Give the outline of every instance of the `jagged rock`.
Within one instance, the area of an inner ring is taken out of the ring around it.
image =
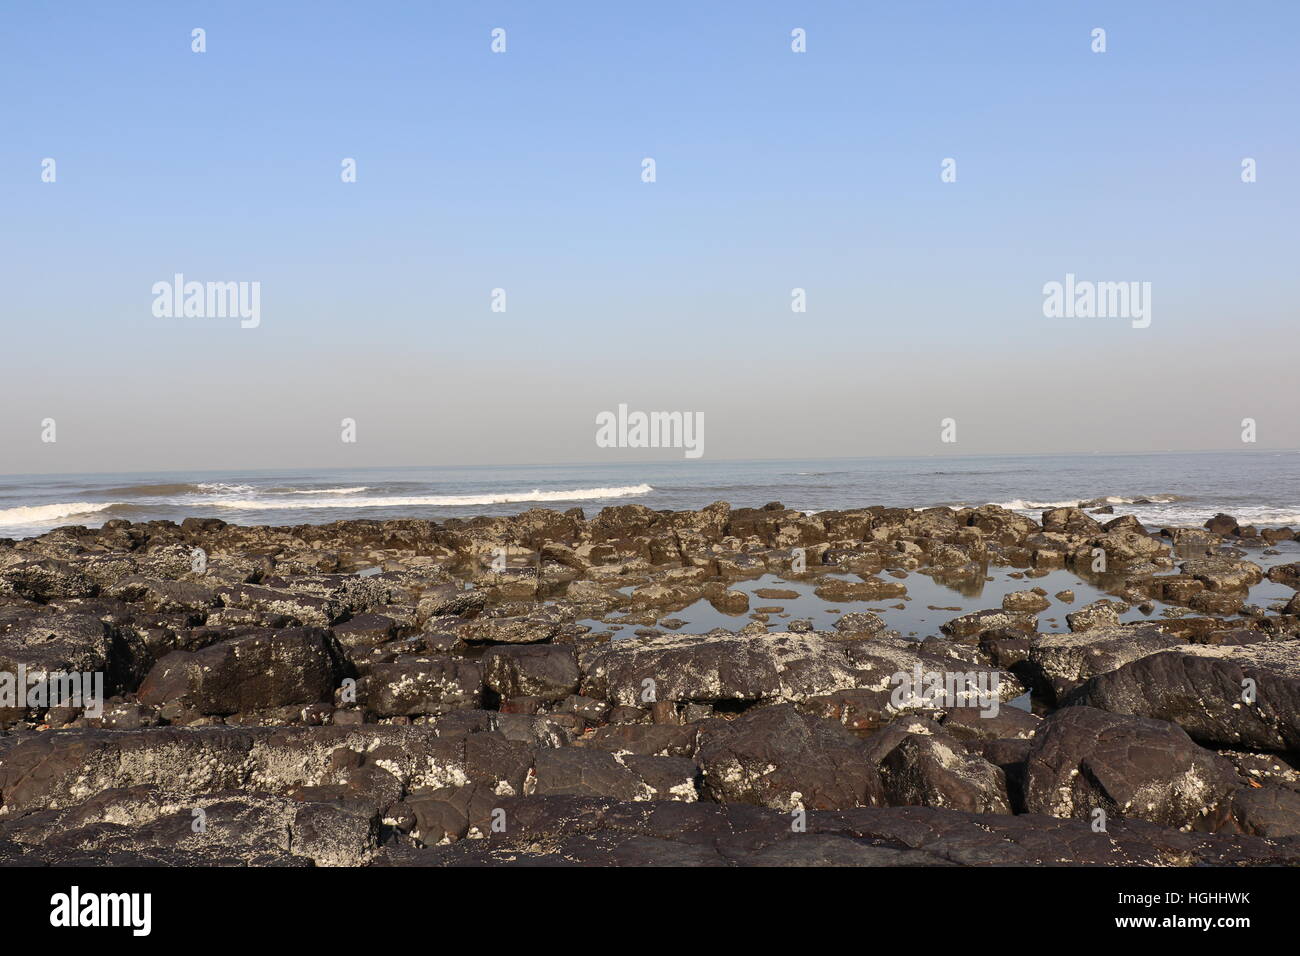
[[[868,762],[878,771],[886,802],[890,805],[943,807],[977,813],[1011,813],[1005,773],[963,745],[930,720],[905,717],[897,720],[867,740]]]
[[[1203,527],[1213,534],[1220,535],[1235,535],[1238,531],[1238,521],[1230,515],[1219,513],[1204,523]]]
[[[1024,590],[1006,594],[1001,601],[1003,610],[1015,614],[1035,614],[1046,609],[1050,606],[1050,602],[1045,595],[1038,590]]]
[[[0,614],[0,671],[15,674],[21,666],[31,675],[61,673],[103,672],[108,666],[112,650],[108,629],[97,616],[54,611],[43,613]]]
[[[1238,561],[1227,558],[1215,557],[1185,561],[1180,567],[1183,574],[1203,582],[1207,588],[1213,591],[1227,590],[1232,591],[1245,590],[1262,580],[1263,573],[1259,565],[1246,561]]]
[[[1289,564],[1277,565],[1271,568],[1268,573],[1268,579],[1273,582],[1283,584],[1290,587],[1300,589],[1300,562],[1294,562]]]
[[[1068,626],[1071,632],[1080,632],[1104,627],[1113,628],[1119,626],[1121,614],[1129,610],[1129,605],[1122,602],[1097,600],[1066,616]]]
[[[89,597],[98,593],[98,586],[82,569],[67,562],[53,559],[40,559],[31,561],[22,561],[0,569],[0,595],[11,594],[42,603],[58,598]]]
[[[947,622],[941,626],[941,632],[955,639],[977,638],[988,631],[999,630],[1015,630],[1032,634],[1036,629],[1037,621],[1036,616],[1030,613],[1011,612],[1000,609],[988,609],[962,615]]]
[[[1089,535],[1101,533],[1102,527],[1098,522],[1081,509],[1076,507],[1063,507],[1044,511],[1042,515],[1042,527],[1044,532],[1066,533],[1076,535]]]
[[[552,639],[560,630],[560,624],[554,621],[529,618],[491,618],[481,617],[465,624],[456,632],[464,641],[474,643],[509,644],[525,644],[546,642]]]
[[[883,619],[873,612],[860,612],[854,611],[840,616],[833,624],[835,630],[844,633],[855,633],[874,634],[884,629],[886,625]]]

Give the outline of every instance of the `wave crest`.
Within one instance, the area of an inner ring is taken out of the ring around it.
[[[94,514],[115,507],[116,502],[95,503],[87,502],[61,503],[33,506],[23,506],[0,510],[0,526],[13,525],[23,525],[57,520],[77,516]]]
[[[396,497],[323,498],[288,501],[260,499],[230,499],[210,502],[210,504],[238,510],[287,510],[333,508],[445,507],[456,507],[535,502],[559,502],[615,498],[644,495],[654,490],[649,484],[629,486],[592,488],[556,491],[506,492],[496,494]]]

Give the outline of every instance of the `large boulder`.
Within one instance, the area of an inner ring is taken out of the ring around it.
[[[1300,751],[1300,641],[1292,640],[1235,645],[1192,645],[1147,656],[1091,679],[1076,691],[1070,700],[1114,713],[1142,716],[1176,723],[1196,740],[1210,746],[1282,751]]]
[[[1097,808],[1110,817],[1135,818],[1170,827],[1187,827],[1212,811],[1237,785],[1235,771],[1226,760],[1194,743],[1178,726],[1167,722],[1107,713],[1090,707],[1065,707],[1044,721],[1030,745],[1025,775],[1024,803],[1029,812],[1093,821]]]
[[[930,720],[904,716],[867,740],[868,760],[879,773],[886,801],[889,805],[943,807],[977,813],[1011,813],[1006,774],[1002,770],[966,747]]]

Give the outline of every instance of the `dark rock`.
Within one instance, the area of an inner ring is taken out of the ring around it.
[[[507,699],[523,695],[534,696],[544,701],[561,701],[577,691],[580,678],[576,654],[571,647],[559,645],[521,645],[492,647],[482,657],[485,685]]]
[[[1120,714],[1129,714],[1175,722],[1196,740],[1206,745],[1282,751],[1300,751],[1300,641],[1282,641],[1235,646],[1211,646],[1193,645],[1144,657],[1094,678],[1075,692],[1072,701]],[[1246,701],[1247,680],[1254,681],[1254,703]]]
[[[173,702],[201,714],[228,714],[295,704],[305,704],[333,699],[335,671],[324,631],[312,628],[298,628],[222,642],[192,653],[181,651],[170,653],[156,664],[140,687],[139,698],[143,704],[160,707]]]
[[[1027,760],[1024,803],[1029,812],[1089,820],[1099,808],[1109,817],[1135,818],[1170,827],[1187,827],[1209,812],[1235,788],[1235,774],[1226,760],[1196,745],[1179,726],[1161,721],[1106,713],[1090,707],[1066,707],[1049,717],[1035,736]]]
[[[697,760],[701,769],[701,791],[711,798],[725,803],[749,803],[786,810],[801,808],[829,809],[884,804],[884,794],[877,771],[867,763],[864,743],[836,723],[802,714],[787,705],[752,709],[731,722],[715,721],[702,726]]]
[[[473,710],[481,705],[483,677],[483,667],[477,662],[438,656],[403,656],[390,663],[374,664],[367,679],[368,690],[365,702],[379,716],[396,716],[439,715],[455,710]]]

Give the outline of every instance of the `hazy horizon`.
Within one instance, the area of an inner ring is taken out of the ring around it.
[[[656,457],[645,456],[601,461],[596,459],[552,462],[478,462],[447,464],[396,464],[383,462],[354,465],[329,466],[318,463],[263,466],[228,466],[134,470],[34,472],[0,472],[0,476],[9,478],[86,477],[125,475],[156,475],[161,473],[198,474],[225,472],[267,473],[286,472],[340,472],[352,470],[388,471],[513,469],[578,468],[585,466],[596,468],[639,464],[672,465],[682,461],[665,450]],[[1079,451],[1016,453],[1012,452],[979,454],[935,453],[920,455],[879,455],[735,458],[709,457],[707,461],[727,464],[812,462],[899,461],[938,459],[1058,458],[1085,457],[1115,458],[1124,457],[1237,454],[1272,455],[1300,454],[1300,448],[1235,447],[1235,448],[1115,452],[1111,451]]]

